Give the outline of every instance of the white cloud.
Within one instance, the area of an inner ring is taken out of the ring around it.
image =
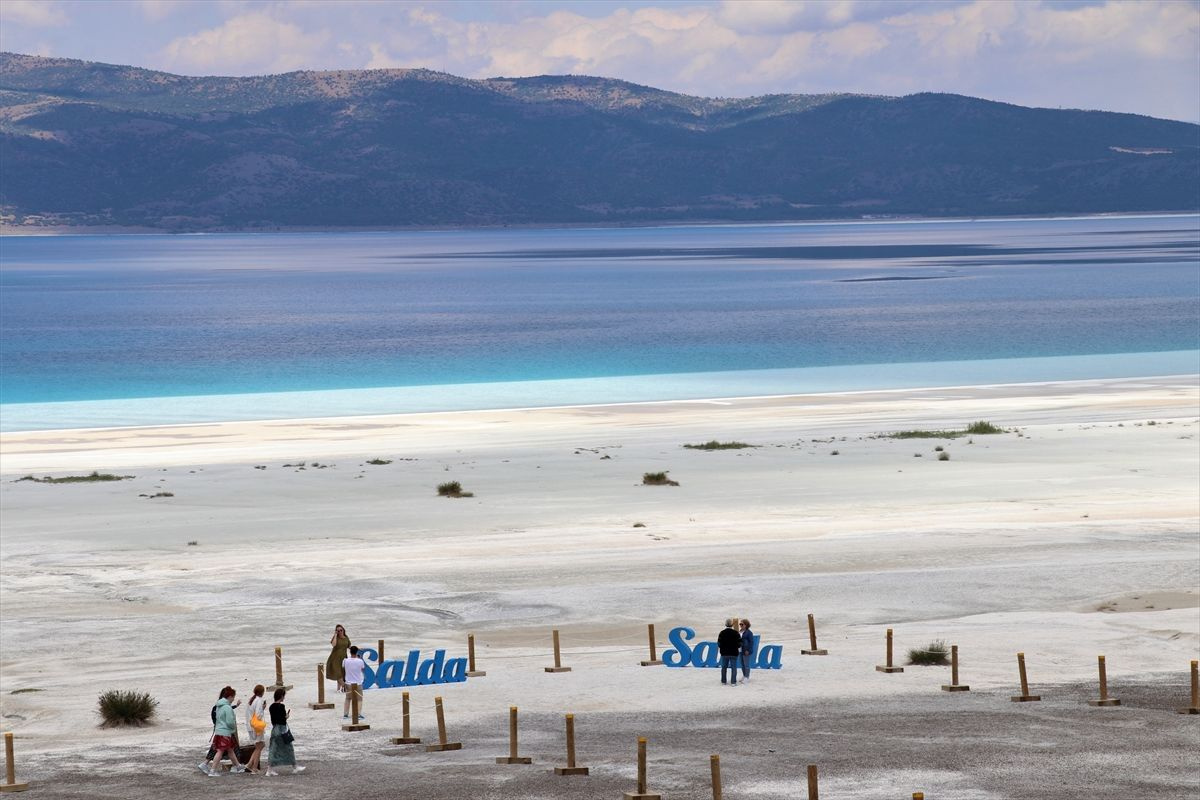
[[[309,33],[294,23],[277,19],[267,11],[253,11],[234,16],[218,27],[174,39],[163,49],[163,56],[168,66],[175,68],[213,70],[222,72],[267,71],[285,71],[313,66],[330,34],[324,30]]]
[[[0,4],[0,24],[9,23],[14,23],[31,27],[51,27],[67,25],[69,19],[64,10],[51,0],[3,0]]]
[[[154,21],[160,21],[166,18],[175,10],[179,7],[179,0],[138,0],[138,6],[143,16],[148,19]]]

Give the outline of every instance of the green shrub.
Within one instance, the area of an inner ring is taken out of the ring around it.
[[[946,461],[950,460],[950,454],[944,451],[939,453],[937,460],[942,461]]]
[[[977,421],[968,425],[964,432],[968,434],[998,434],[1007,432],[1006,430],[987,421]]]
[[[437,485],[437,494],[444,497],[461,498],[474,497],[473,493],[463,491],[460,482],[456,481],[452,481]]]
[[[100,694],[98,704],[103,727],[134,726],[142,726],[152,722],[158,703],[149,694],[130,691],[110,690]]]
[[[669,479],[667,471],[652,473],[648,472],[643,474],[643,485],[670,486],[679,486],[680,484],[676,481]]]
[[[746,443],[737,441],[723,442],[716,440],[712,440],[707,442],[699,444],[684,444],[683,447],[687,449],[704,450],[709,451],[716,450],[739,449],[752,448],[757,446]]]
[[[133,475],[121,475],[93,472],[87,475],[66,476],[57,478],[47,476],[40,478],[28,475],[17,480],[17,482],[26,481],[55,484],[119,481],[133,478]]]
[[[365,462],[366,464],[373,465],[387,465],[392,463],[392,460],[378,458],[374,458]]]
[[[908,654],[908,665],[944,665],[949,664],[949,649],[943,640],[936,640],[929,643],[925,649],[909,649]]]

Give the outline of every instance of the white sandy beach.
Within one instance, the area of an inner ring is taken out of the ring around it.
[[[609,797],[631,789],[636,734],[652,739],[651,781],[666,797],[706,797],[708,754],[722,753],[728,798],[801,798],[805,763],[821,763],[828,797],[1075,797],[1183,797],[1200,789],[1190,751],[1200,740],[1196,718],[1173,713],[1187,703],[1187,665],[1200,654],[1200,383],[1193,376],[543,409],[17,433],[0,435],[2,538],[0,715],[17,737],[18,774],[47,797],[209,797],[235,789],[247,797]],[[433,695],[443,695],[464,750],[436,755],[386,744],[399,730],[399,689],[367,692],[368,733],[342,733],[340,711],[308,711],[333,624],[343,623],[356,643],[464,655],[466,633],[476,633],[483,679],[412,690],[417,735],[429,736]],[[194,769],[208,734],[208,709],[220,686],[272,683],[274,646],[283,647],[299,757],[311,770],[276,782],[225,777],[219,791]],[[662,647],[673,625],[690,625],[711,640],[727,615],[749,616],[765,642],[784,645],[783,666],[731,691],[712,670],[644,668],[646,623],[655,622]],[[960,646],[968,695],[941,693],[949,669],[912,667],[897,675],[877,674],[886,627],[895,628],[898,654],[940,638]],[[134,730],[98,729],[95,696],[107,688],[150,690],[160,702],[158,725]],[[561,763],[561,713],[577,713],[581,750],[595,773],[565,789],[544,771]],[[1010,432],[948,440],[878,438],[896,430],[959,428],[988,419]],[[522,743],[536,766],[501,768],[507,707],[522,708]],[[1091,709],[1097,654],[1107,654],[1111,693],[1128,698],[1121,709]],[[42,484],[17,478],[94,471],[134,476],[105,484]],[[1039,703],[1015,704],[1017,651],[1025,652]],[[553,627],[561,629],[570,674],[544,674]],[[804,657],[807,613],[815,613],[828,657]],[[713,439],[747,441],[752,449],[703,452],[681,446]],[[458,479],[473,499],[437,498],[436,484]],[[665,470],[679,487],[640,486],[643,472]],[[1087,767],[1120,762],[1125,778]]]

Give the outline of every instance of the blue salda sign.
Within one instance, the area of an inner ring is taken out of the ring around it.
[[[663,652],[662,659],[665,666],[673,668],[689,667],[706,668],[716,668],[720,666],[720,654],[717,641],[702,641],[692,645],[688,643],[696,637],[695,631],[687,627],[676,627],[670,631],[668,638],[673,647]],[[755,669],[781,669],[782,646],[772,644],[760,646],[760,635],[754,634],[754,653],[751,667]]]
[[[463,682],[467,680],[467,658],[445,658],[445,650],[436,650],[431,658],[421,659],[420,650],[409,650],[406,659],[389,660],[373,664],[368,662],[378,662],[378,653],[370,648],[362,648],[359,654],[367,662],[362,689],[407,687],[423,685]]]

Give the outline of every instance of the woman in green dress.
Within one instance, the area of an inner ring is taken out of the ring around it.
[[[351,643],[343,626],[338,624],[330,641],[332,649],[325,666],[325,673],[326,679],[337,680],[337,689],[340,693],[345,691],[343,660],[347,657]]]
[[[274,692],[274,701],[268,710],[272,728],[268,756],[268,767],[263,777],[279,775],[275,768],[281,766],[291,766],[294,773],[300,773],[306,768],[295,763],[294,738],[290,731],[289,724],[290,711],[283,703],[287,691],[281,687]]]

